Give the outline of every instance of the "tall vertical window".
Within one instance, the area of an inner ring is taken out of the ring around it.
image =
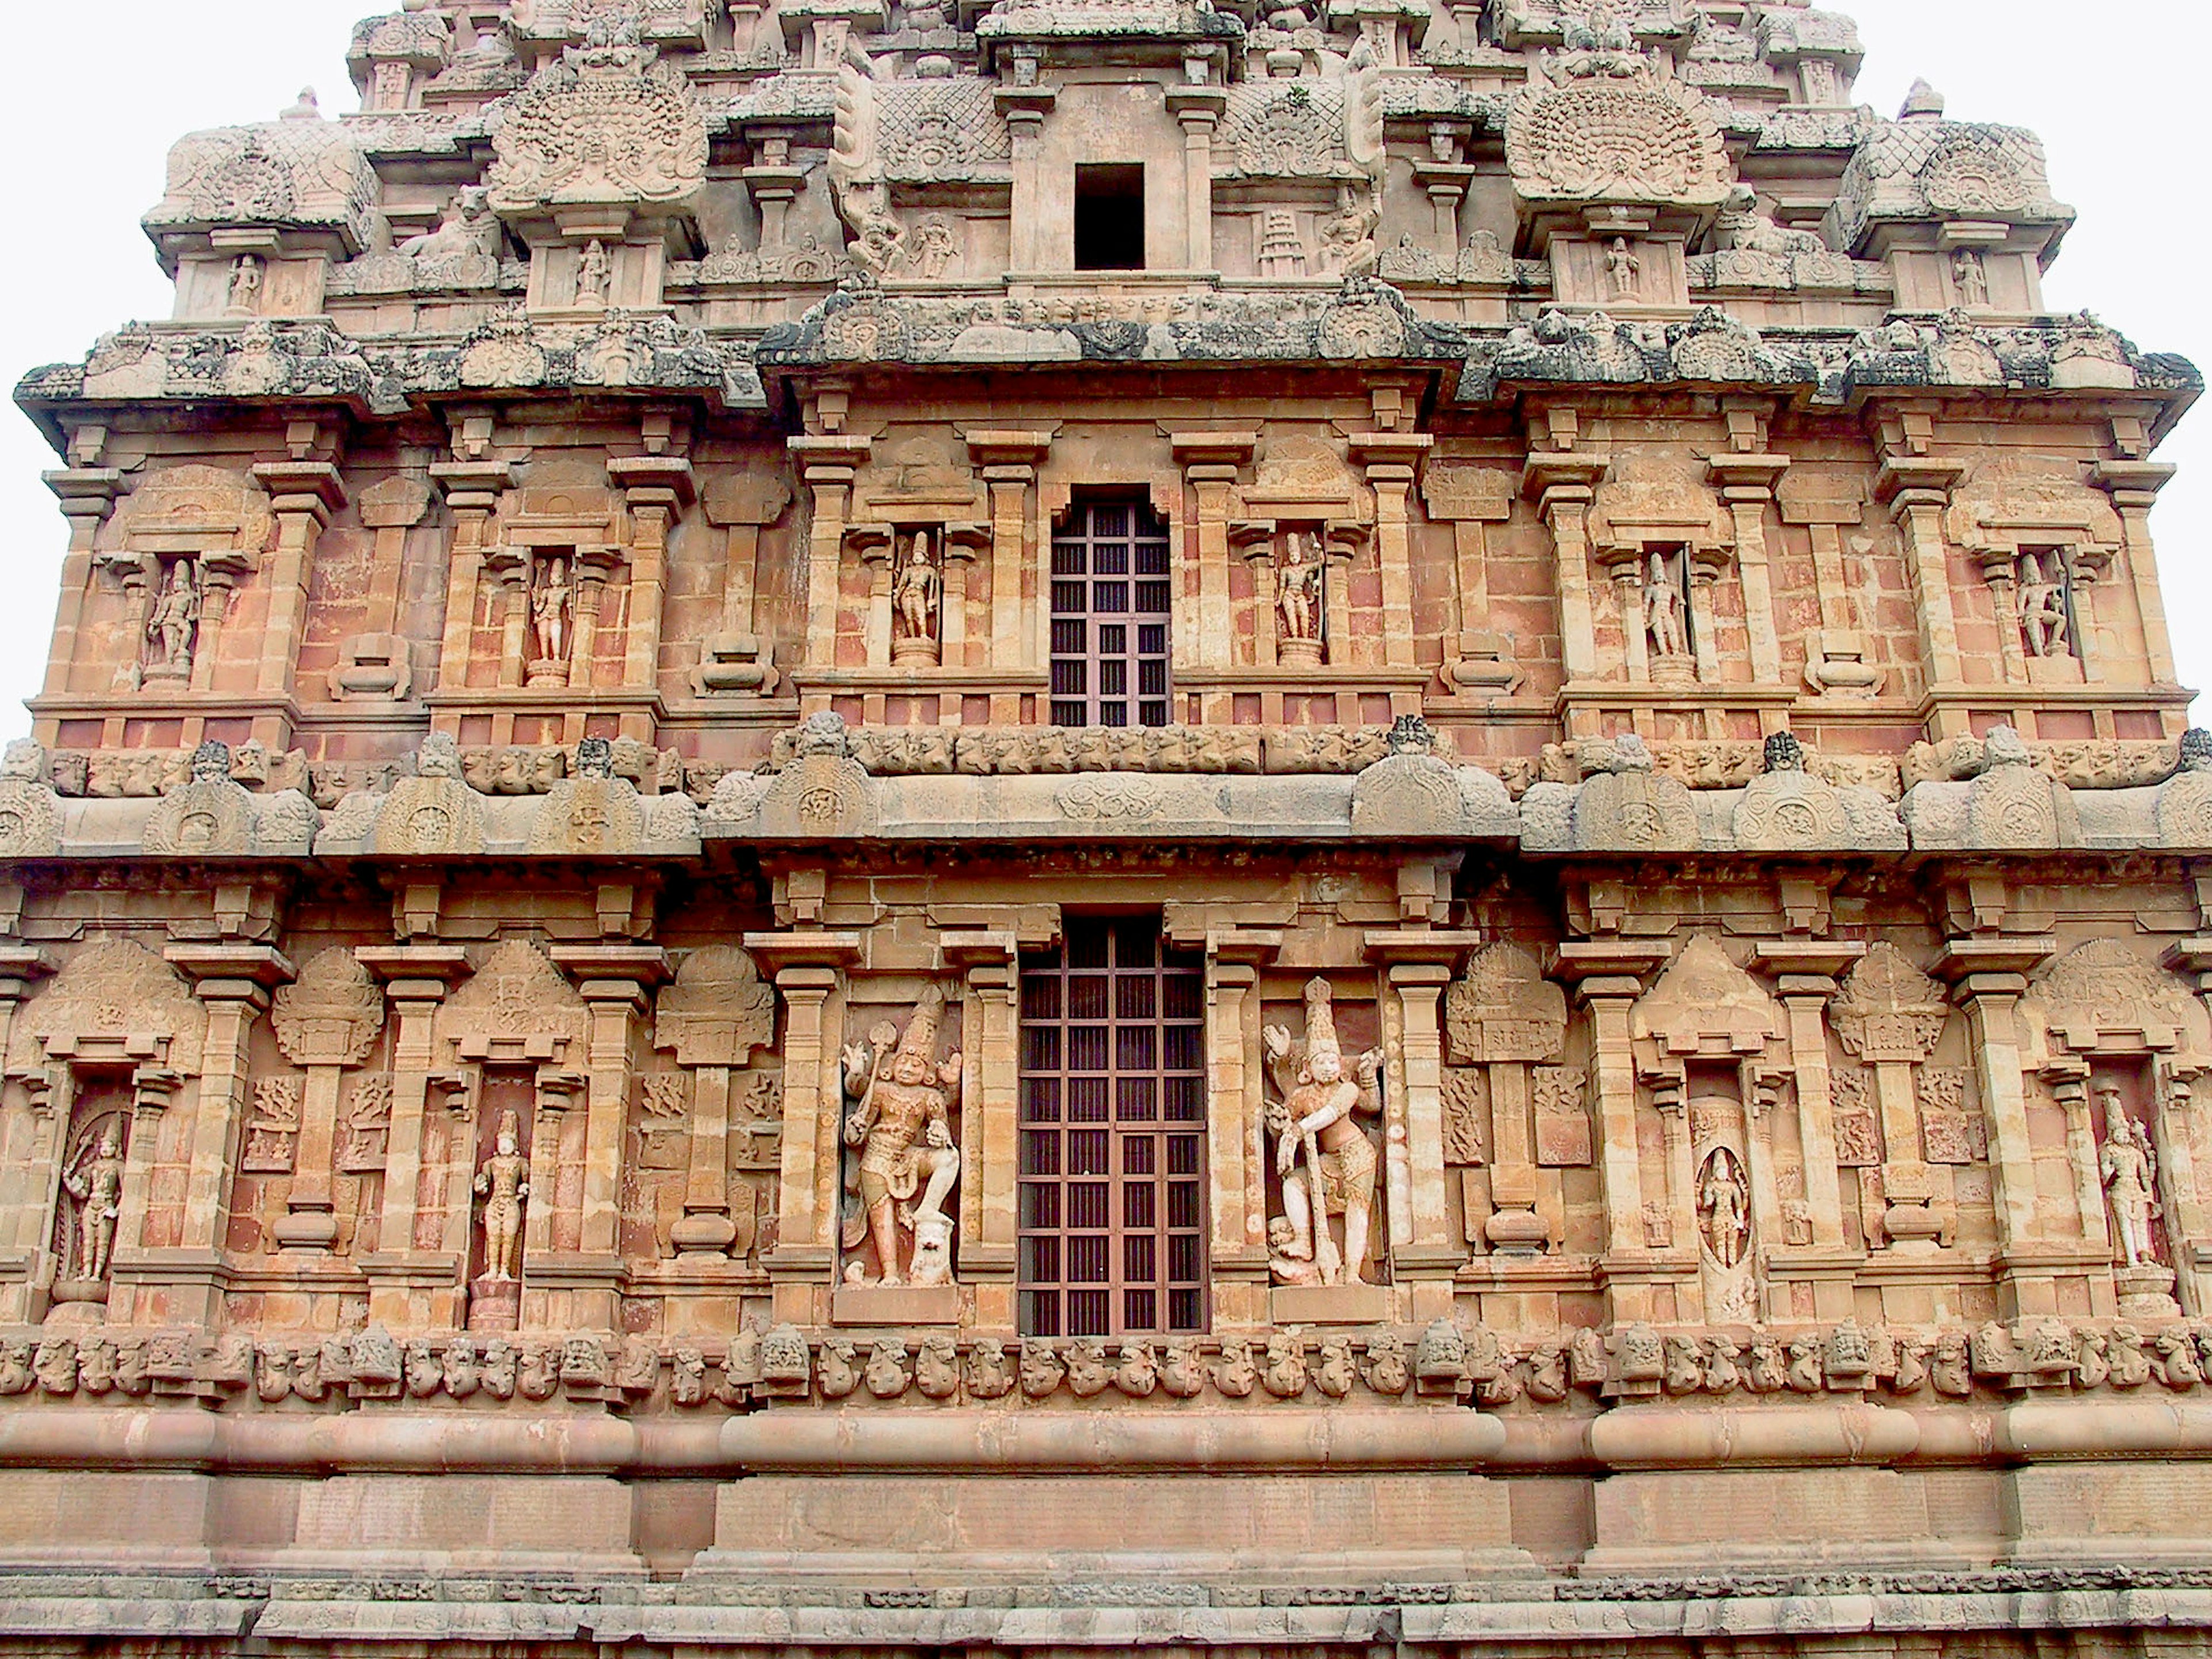
[[[1066,726],[1158,726],[1169,724],[1170,544],[1167,526],[1139,502],[1077,502],[1052,543],[1050,706],[1052,724]]]
[[[1097,1336],[1202,1331],[1206,1328],[1205,1139],[1202,970],[1199,957],[1169,950],[1155,916],[1069,919],[1060,950],[1024,956],[1021,974],[1020,1316],[1024,1334]]]

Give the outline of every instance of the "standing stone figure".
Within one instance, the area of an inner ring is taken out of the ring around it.
[[[2118,1090],[2106,1088],[2098,1092],[2106,1114],[2107,1138],[2100,1162],[2109,1206],[2127,1267],[2155,1265],[2151,1222],[2161,1211],[2156,1194],[2156,1158],[2147,1131],[2124,1113]]]
[[[944,1204],[962,1168],[951,1116],[958,1100],[963,1057],[957,1048],[941,1063],[934,1058],[945,1008],[943,994],[934,986],[925,988],[902,1035],[888,1020],[871,1029],[866,1043],[848,1046],[842,1055],[846,1093],[857,1097],[844,1124],[844,1144],[860,1149],[857,1163],[858,1207],[847,1214],[843,1232],[848,1250],[872,1237],[884,1285],[904,1285],[915,1267],[912,1249],[902,1252],[900,1234],[921,1232],[933,1218],[945,1218]],[[949,1268],[929,1260],[927,1278],[949,1283]]]
[[[941,577],[927,532],[916,532],[907,542],[894,579],[895,656],[902,659],[936,662],[939,653],[939,625],[941,604]]]
[[[1284,641],[1319,644],[1322,636],[1322,564],[1315,538],[1293,531],[1286,538],[1285,557],[1279,572],[1279,603]]]
[[[2062,556],[2053,551],[2048,573],[2042,557],[2032,550],[2021,553],[2017,606],[2027,649],[2036,658],[2048,658],[2070,654],[2070,628],[2066,603]]]
[[[506,1281],[518,1280],[524,1206],[530,1195],[529,1163],[519,1152],[519,1126],[516,1115],[511,1109],[502,1114],[496,1133],[494,1154],[486,1158],[473,1182],[475,1192],[485,1200],[482,1211],[487,1279]]]
[[[155,651],[155,669],[179,678],[190,675],[197,625],[202,612],[201,597],[193,580],[189,560],[178,560],[170,564],[146,624],[146,637]]]
[[[1683,596],[1668,568],[1665,555],[1655,552],[1650,556],[1648,578],[1644,585],[1645,623],[1654,652],[1661,657],[1680,657],[1689,654]]]
[[[604,307],[607,303],[610,283],[610,269],[608,257],[604,246],[598,239],[589,241],[580,258],[577,283],[577,302],[581,307]]]
[[[1631,251],[1625,238],[1616,237],[1605,254],[1606,266],[1614,297],[1622,298],[1634,296],[1640,289],[1641,259]]]
[[[1979,252],[1969,250],[1958,252],[1954,260],[1954,274],[1960,304],[1968,310],[1989,307],[1990,295],[1985,262]]]
[[[118,1121],[112,1117],[103,1127],[95,1144],[63,1178],[67,1191],[80,1203],[71,1277],[89,1283],[104,1280],[107,1275],[118,1222],[124,1163],[121,1133]]]
[[[258,309],[258,300],[263,285],[264,270],[261,260],[252,254],[241,255],[234,264],[228,291],[228,307],[230,313],[238,315],[253,315]]]
[[[1269,1126],[1277,1135],[1277,1166],[1290,1232],[1274,1253],[1292,1262],[1314,1261],[1322,1283],[1356,1285],[1364,1280],[1379,1158],[1376,1145],[1356,1121],[1355,1114],[1377,1115],[1382,1109],[1377,1082],[1382,1058],[1379,1048],[1361,1054],[1348,1078],[1334,1024],[1330,984],[1317,975],[1305,988],[1306,1030],[1304,1042],[1296,1044],[1285,1027],[1266,1026],[1261,1036],[1269,1070],[1282,1098],[1269,1113]],[[1340,1212],[1345,1216],[1345,1238],[1340,1255],[1329,1231],[1328,1216]]]
[[[1697,1206],[1706,1248],[1716,1262],[1723,1268],[1735,1268],[1744,1258],[1749,1237],[1747,1184],[1739,1161],[1727,1147],[1717,1147],[1707,1159],[1698,1191]]]
[[[532,600],[533,630],[540,660],[565,661],[568,641],[571,592],[565,561],[555,557],[547,568],[545,580],[539,585]]]

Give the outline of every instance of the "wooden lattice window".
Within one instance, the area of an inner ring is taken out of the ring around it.
[[[1023,957],[1019,1290],[1024,1334],[1097,1336],[1202,1331],[1206,1328],[1205,1132],[1202,968],[1199,958],[1168,948],[1157,916],[1069,919],[1060,950]]]
[[[1053,538],[1051,584],[1051,722],[1062,726],[1158,726],[1169,724],[1170,539],[1167,526],[1139,502],[1122,501],[1077,502]]]

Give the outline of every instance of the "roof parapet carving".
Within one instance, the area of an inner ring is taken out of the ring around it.
[[[1106,39],[1171,42],[1200,41],[1241,42],[1246,33],[1243,21],[1228,12],[1216,10],[1208,0],[997,0],[975,26],[976,39],[982,43]]]
[[[1506,131],[1507,157],[1516,195],[1525,203],[1538,205],[1616,204],[1711,210],[1724,201],[1734,176],[1711,106],[1696,89],[1660,72],[1653,61],[1636,50],[1625,28],[1617,27],[1591,46],[1545,54],[1513,102]]]
[[[216,229],[265,228],[318,235],[336,242],[348,257],[371,245],[378,186],[374,174],[346,125],[325,119],[309,95],[275,121],[197,131],[179,141],[169,152],[165,196],[141,221],[169,268],[184,248],[198,244]]]
[[[2015,126],[1946,120],[1942,100],[1924,82],[1917,84],[1897,120],[1876,124],[1847,165],[1827,222],[1832,244],[1856,253],[1869,248],[1875,230],[1884,223],[1960,220],[2048,227],[2056,236],[2074,221],[2074,210],[2051,198],[2043,143],[2031,131]]]
[[[492,207],[505,216],[592,206],[677,210],[690,206],[704,183],[708,146],[706,122],[684,76],[641,40],[635,14],[625,21],[595,20],[582,46],[571,46],[498,107],[491,122],[497,161],[486,178]]]

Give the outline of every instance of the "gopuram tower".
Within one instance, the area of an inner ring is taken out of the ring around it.
[[[2197,373],[2041,298],[2069,222],[2028,131],[1954,120],[1924,85],[1893,119],[1852,103],[1862,42],[1844,16],[1770,0],[414,0],[354,33],[358,115],[316,109],[184,137],[146,223],[176,306],[21,382],[70,535],[50,665],[0,788],[0,1655],[1058,1659],[1136,1651],[1284,1659],[1909,1658],[2203,1653],[2212,1605],[2212,735],[2187,730],[2147,526]]]

